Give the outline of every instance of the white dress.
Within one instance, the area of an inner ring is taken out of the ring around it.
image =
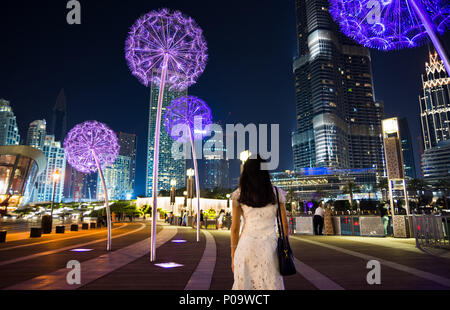
[[[276,251],[277,247],[278,231],[276,219],[278,205],[275,204],[260,208],[254,208],[241,204],[244,220],[244,224],[234,256],[234,279],[233,290],[284,290],[284,283],[279,271],[278,259]],[[279,195],[280,203],[285,203],[285,193],[279,188]],[[232,200],[238,200],[240,195],[239,189],[232,194]]]

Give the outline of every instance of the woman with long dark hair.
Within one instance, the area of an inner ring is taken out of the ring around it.
[[[258,154],[257,159],[248,159],[245,164],[240,178],[239,187],[232,195],[231,255],[232,259],[232,268],[234,275],[234,281],[233,290],[284,290],[283,279],[279,271],[277,252],[277,212],[278,208],[276,192],[271,183],[269,172],[261,169],[261,164],[265,162]],[[285,204],[285,192],[278,188],[282,222],[285,233],[288,234],[288,229]],[[244,226],[240,234],[241,216],[244,216]]]

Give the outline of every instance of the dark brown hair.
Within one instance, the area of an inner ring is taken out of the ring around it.
[[[275,204],[276,199],[270,179],[269,171],[265,170],[261,170],[261,163],[267,162],[258,155],[256,159],[249,159],[245,162],[242,174],[241,175],[239,183],[240,191],[239,203],[252,207],[257,208],[265,207],[269,204]]]

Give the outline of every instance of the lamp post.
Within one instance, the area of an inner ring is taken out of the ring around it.
[[[176,179],[172,179],[170,182],[171,187],[170,194],[170,203],[173,207],[173,210],[175,205],[176,199],[175,200],[176,193],[176,186],[177,182]]]
[[[193,182],[194,181],[192,177],[193,177],[195,173],[194,169],[190,168],[191,169],[187,169],[187,174],[188,178],[187,183],[187,194],[188,198],[190,198],[190,214],[191,216],[193,211],[192,208],[193,190],[194,185]]]
[[[61,176],[61,174],[58,169],[56,169],[52,176],[53,180],[53,189],[51,205],[51,217],[53,220],[54,199],[55,197],[56,185],[56,184],[59,180]]]
[[[229,211],[230,205],[230,199],[231,195],[229,194],[226,195],[227,201],[227,211]]]

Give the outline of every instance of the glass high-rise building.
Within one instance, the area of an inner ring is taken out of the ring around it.
[[[123,156],[119,155],[116,160],[113,164],[107,167],[103,168],[103,172],[107,188],[108,194],[108,198],[111,200],[126,200],[131,191],[130,182],[130,166],[131,159],[127,156]],[[97,196],[98,200],[104,200],[104,191],[102,183],[100,177],[97,172]]]
[[[27,134],[26,145],[37,148],[37,149],[42,150],[43,148],[46,137],[46,121],[45,119],[43,120],[37,120],[30,123],[29,128]]]
[[[297,121],[297,131],[292,134],[292,143],[294,159],[294,170],[300,170],[305,167],[354,168],[375,168],[381,175],[384,171],[384,159],[382,146],[381,121],[383,114],[383,104],[375,99],[369,50],[359,45],[341,33],[337,25],[333,20],[328,10],[328,0],[295,0],[297,23],[298,56],[294,61]]]
[[[215,139],[212,137],[203,142],[204,149],[210,150],[211,154],[204,154],[203,165],[203,178],[199,180],[203,183],[203,187],[207,189],[212,190],[216,188],[230,188],[229,175],[229,170],[230,168],[229,161],[226,157],[226,152],[225,141],[220,141]],[[224,137],[222,130],[218,130],[213,133],[219,137]]]
[[[440,141],[450,140],[450,78],[447,73],[445,68],[436,51],[434,54],[430,53],[429,58],[429,62],[425,63],[426,74],[422,75],[423,95],[419,97],[421,116],[422,134],[425,151],[436,146]]]
[[[4,99],[0,99],[0,145],[20,145],[20,137],[18,128],[16,118],[10,105],[10,102]]]
[[[414,151],[412,145],[412,140],[408,122],[406,118],[400,118],[398,121],[400,135],[402,150],[402,152],[404,163],[405,176],[411,178],[417,178],[414,157]]]
[[[126,156],[130,157],[130,166],[129,170],[131,175],[129,176],[131,192],[134,192],[135,188],[136,161],[137,145],[137,138],[135,134],[132,134],[120,132],[118,135],[120,150],[119,155]]]
[[[162,106],[162,113],[159,146],[158,184],[157,192],[159,193],[161,190],[165,190],[169,191],[171,187],[170,183],[172,179],[177,181],[176,188],[182,188],[186,186],[186,159],[179,159],[175,160],[172,156],[171,151],[173,141],[165,130],[164,123],[164,114],[166,109],[173,100],[183,96],[187,96],[187,90],[183,91],[173,91],[166,87],[164,94]],[[147,160],[146,187],[146,196],[152,197],[153,181],[154,142],[156,126],[156,117],[158,101],[159,89],[158,85],[152,84],[150,90],[150,105],[149,120],[148,137]],[[153,74],[157,74],[156,69]]]
[[[450,170],[450,78],[444,66],[437,53],[430,53],[429,58],[429,62],[425,63],[426,74],[422,75],[423,89],[423,95],[419,97],[420,104],[422,132],[424,151],[421,157],[421,171],[424,179],[430,183],[435,183],[443,179],[449,180]]]
[[[54,183],[53,174],[58,170],[60,174],[60,178],[56,183],[54,202],[61,202],[63,198],[64,180],[65,176],[66,160],[64,150],[59,141],[55,141],[55,137],[52,135],[47,135],[45,141],[44,140],[43,152],[47,159],[47,165],[45,171],[38,177],[37,184],[37,188],[35,191],[34,202],[48,202],[52,201]]]

